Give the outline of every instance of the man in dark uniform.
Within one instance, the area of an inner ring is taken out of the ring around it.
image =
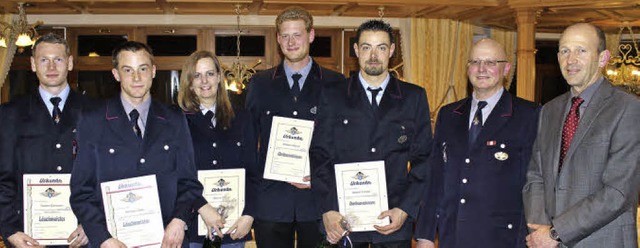
[[[71,90],[67,80],[67,73],[73,69],[73,58],[70,54],[68,45],[65,39],[57,35],[50,33],[39,38],[34,45],[31,59],[31,66],[39,81],[38,94],[15,99],[5,105],[1,106],[0,123],[0,169],[0,232],[9,245],[17,247],[24,247],[38,244],[38,242],[23,232],[23,184],[22,180],[24,174],[39,174],[70,173],[77,153],[76,124],[83,109],[90,108],[93,104],[88,98]],[[69,235],[69,241],[75,239],[69,246],[76,247],[86,245],[88,241],[80,224],[77,229]]]
[[[371,161],[384,161],[389,210],[380,213],[379,218],[390,218],[390,225],[374,226],[377,231],[359,232],[349,234],[354,247],[405,247],[411,247],[411,240],[414,221],[417,217],[419,201],[424,187],[428,180],[427,158],[431,147],[431,131],[429,109],[426,93],[423,88],[400,80],[390,75],[388,71],[388,63],[395,49],[394,39],[390,25],[380,20],[371,20],[362,24],[357,31],[357,42],[353,45],[359,60],[360,71],[345,82],[334,82],[323,89],[311,150],[312,188],[323,217],[324,227],[329,243],[336,243],[345,232],[340,223],[343,217],[338,211],[338,202],[334,172],[334,164]]]
[[[248,177],[257,187],[254,227],[257,245],[261,247],[272,247],[285,248],[294,247],[294,233],[297,233],[297,247],[315,247],[322,239],[317,225],[319,216],[308,184],[290,183],[264,179],[263,174],[272,121],[273,116],[277,116],[309,120],[314,120],[318,109],[317,105],[321,87],[328,81],[345,80],[342,75],[319,66],[309,55],[310,44],[314,39],[313,19],[307,11],[297,6],[285,10],[276,18],[277,39],[285,59],[278,66],[255,74],[250,81],[246,104],[256,135],[251,140],[258,153],[258,163],[247,169]]]
[[[415,236],[418,240],[418,247],[432,247],[437,231],[439,239],[439,247],[445,248],[458,247],[488,247],[503,248],[525,247],[524,239],[527,233],[523,207],[521,190],[526,180],[526,173],[536,132],[538,113],[538,105],[516,97],[505,90],[503,84],[511,66],[502,45],[491,39],[483,39],[473,45],[469,58],[467,74],[473,87],[472,96],[443,107],[439,112],[435,133],[434,144],[430,161],[432,168],[432,183],[424,199],[417,225]]]
[[[192,204],[200,200],[199,213],[208,216],[216,212],[202,197],[202,186],[197,180],[192,143],[186,120],[181,111],[171,108],[151,99],[150,90],[156,70],[151,49],[145,44],[129,41],[115,48],[113,54],[113,75],[121,85],[121,93],[96,109],[85,114],[79,125],[79,135],[80,152],[72,173],[71,184],[72,192],[70,201],[74,212],[85,229],[94,247],[125,247],[121,241],[111,236],[107,229],[100,184],[104,182],[147,175],[155,175],[157,183],[164,227],[163,247],[174,247],[185,246],[184,238],[185,222],[190,217]]]

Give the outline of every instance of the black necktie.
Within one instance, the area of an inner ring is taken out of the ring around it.
[[[52,118],[55,123],[58,124],[60,120],[61,111],[59,107],[59,103],[61,102],[61,98],[59,97],[54,97],[50,98],[50,100],[51,104],[52,103],[54,107],[52,113]]]
[[[378,94],[382,89],[381,88],[373,89],[369,87],[366,89],[371,92],[372,97],[371,98],[371,105],[374,111],[378,111],[379,107],[376,98]]]
[[[215,115],[214,114],[211,110],[210,110],[206,112],[204,116],[205,116],[205,120],[208,120],[211,128],[212,126],[213,128],[213,119]]]
[[[291,92],[295,99],[296,98],[297,98],[301,90],[300,89],[299,81],[302,76],[301,74],[296,73],[291,76],[293,80],[293,84],[291,90]]]
[[[469,130],[469,145],[471,146],[476,140],[482,128],[483,124],[483,120],[482,109],[487,105],[487,101],[479,101],[478,103],[476,112],[472,121],[471,126]]]
[[[135,134],[139,139],[142,139],[142,134],[139,125],[138,126],[139,112],[135,109],[133,109],[129,114],[130,119],[130,123]]]

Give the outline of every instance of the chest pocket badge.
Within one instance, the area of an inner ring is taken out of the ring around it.
[[[507,153],[500,151],[501,152],[496,152],[494,155],[494,157],[498,160],[503,161],[508,159],[509,155]]]
[[[402,135],[397,139],[399,140],[397,140],[399,144],[402,144],[406,142],[407,141],[407,137],[406,135]]]
[[[407,136],[405,133],[405,128],[406,130],[405,126],[402,125],[400,126],[402,134],[397,140],[399,144],[402,144],[406,142],[408,137]]]

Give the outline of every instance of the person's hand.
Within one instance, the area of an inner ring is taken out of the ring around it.
[[[34,239],[22,232],[16,232],[16,233],[12,235],[7,238],[7,241],[15,247],[19,248],[26,247],[43,247],[45,246],[40,246],[38,242]]]
[[[327,237],[327,241],[332,244],[336,244],[344,235],[348,231],[343,229],[340,223],[343,217],[339,212],[335,211],[328,211],[322,215],[323,221]]]
[[[558,247],[559,243],[558,241],[552,239],[550,235],[550,230],[551,226],[547,225],[533,224],[527,224],[528,227],[534,231],[529,233],[526,237],[526,243],[528,247],[537,248],[554,248]]]
[[[76,229],[71,233],[67,240],[70,244],[69,245],[70,248],[76,248],[87,245],[89,240],[84,231],[82,225],[78,225]]]
[[[198,208],[198,212],[201,216],[207,227],[207,238],[213,238],[210,237],[212,229],[215,230],[216,234],[221,238],[223,238],[223,234],[220,230],[224,227],[225,222],[224,217],[219,214],[210,204],[206,204],[199,209]]]
[[[408,214],[399,208],[392,208],[394,209],[383,211],[378,217],[378,219],[382,219],[388,217],[390,218],[390,224],[383,226],[374,225],[374,228],[380,233],[384,235],[388,235],[400,229],[403,225],[408,216]]]
[[[435,248],[435,243],[429,240],[421,239],[417,241],[416,248]]]
[[[177,218],[175,218],[166,226],[163,238],[161,248],[181,248],[184,237],[185,231],[185,227],[186,223],[184,221]]]
[[[248,215],[244,215],[239,218],[236,221],[229,229],[226,234],[230,234],[230,237],[235,240],[243,238],[246,235],[250,232],[254,218]]]
[[[304,184],[306,183],[287,182],[290,184],[299,189],[309,189],[311,188],[311,184],[310,183]],[[309,182],[311,181],[311,177],[309,176],[305,176],[303,179],[304,182]]]
[[[100,245],[100,248],[127,248],[127,246],[125,244],[118,240],[114,238],[109,238]]]

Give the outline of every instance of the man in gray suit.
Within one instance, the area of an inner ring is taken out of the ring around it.
[[[602,69],[610,59],[610,53],[605,48],[605,36],[600,29],[590,24],[580,23],[568,27],[562,34],[559,44],[558,59],[563,76],[571,87],[570,91],[544,105],[540,114],[539,128],[523,192],[526,218],[531,232],[526,238],[528,247],[600,247],[637,248],[636,211],[640,181],[640,127],[640,102],[637,98],[614,87],[602,76]]]

